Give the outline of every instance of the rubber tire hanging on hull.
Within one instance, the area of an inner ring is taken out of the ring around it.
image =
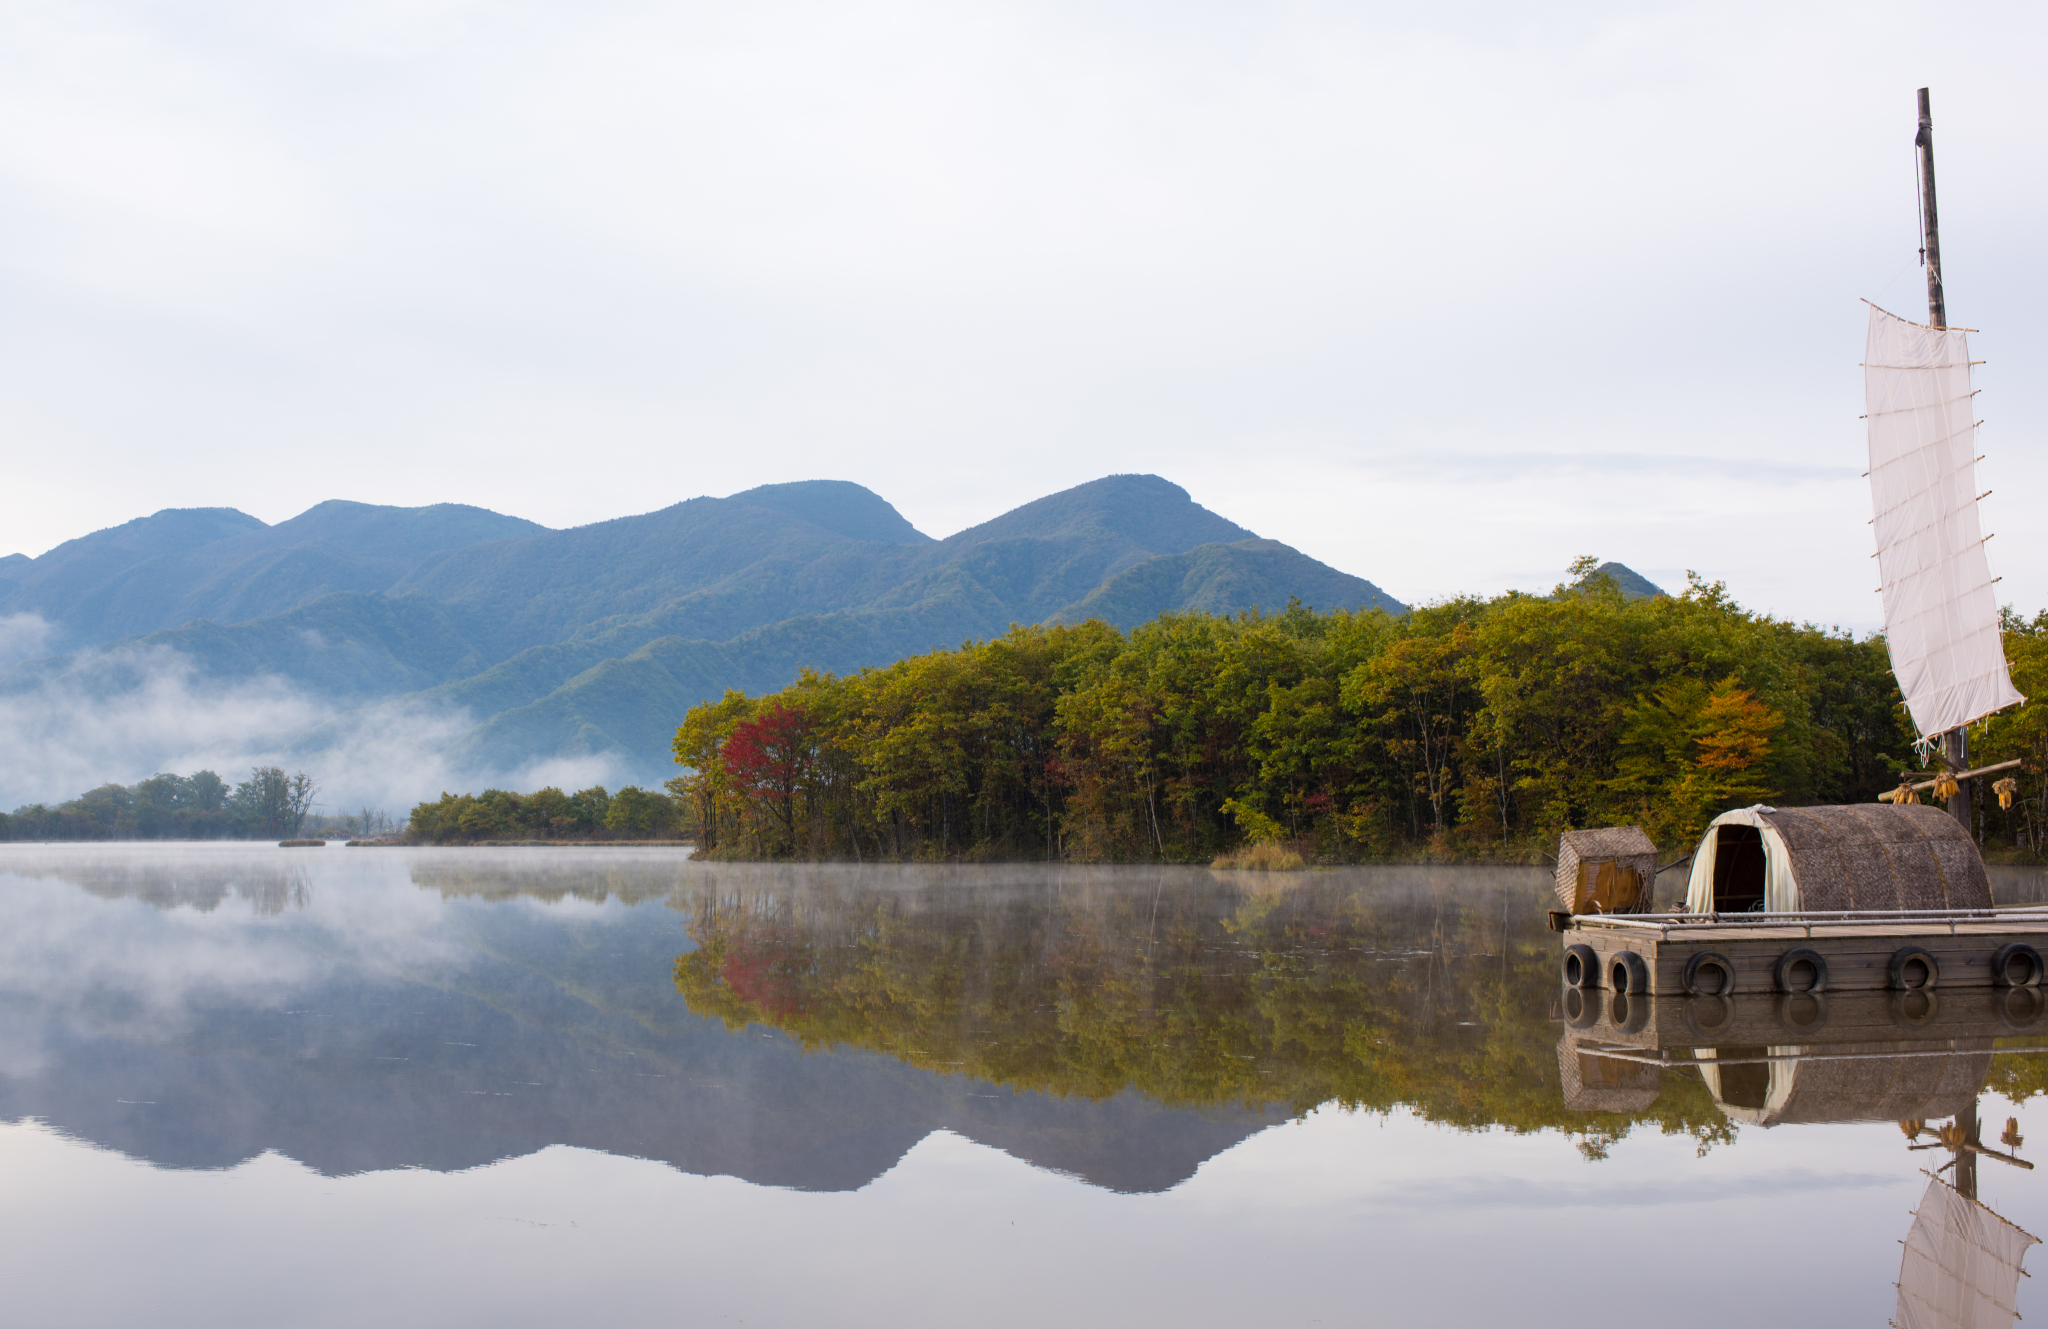
[[[2014,942],[2001,947],[1992,961],[1992,980],[1996,987],[2035,987],[2041,984],[2043,976],[2043,961],[2039,952],[2032,946],[2021,942]],[[2028,977],[2015,981],[2011,975],[2010,969],[2014,960],[2024,960],[2029,966]]]
[[[1591,946],[1581,943],[1566,946],[1561,961],[1561,975],[1565,986],[1572,988],[1597,988],[1600,984],[1599,959]]]
[[[1896,951],[1888,964],[1888,987],[1895,991],[1930,991],[1938,988],[1940,975],[1938,961],[1926,948],[1915,945],[1907,945]],[[1908,982],[1908,968],[1917,961],[1925,970],[1924,981],[1917,983]]]
[[[1780,992],[1820,993],[1826,989],[1828,980],[1828,968],[1826,960],[1818,951],[1805,947],[1796,947],[1783,954],[1776,963],[1773,970],[1774,987]],[[1803,963],[1810,966],[1815,974],[1811,986],[1797,988],[1789,986],[1792,968]]]
[[[1609,964],[1608,984],[1616,993],[1641,996],[1648,995],[1651,985],[1649,969],[1641,956],[1632,950],[1622,950],[1614,953]]]
[[[1682,985],[1687,993],[1693,996],[1732,996],[1736,989],[1735,968],[1726,957],[1716,952],[1702,951],[1694,954],[1687,959],[1682,976]],[[1700,970],[1719,968],[1722,975],[1721,986],[1714,989],[1707,988]]]

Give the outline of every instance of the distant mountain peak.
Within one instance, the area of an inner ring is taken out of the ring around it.
[[[1158,475],[1123,473],[1087,482],[1020,506],[988,522],[948,537],[948,543],[969,544],[1000,540],[1068,536],[1090,531],[1112,535],[1147,555],[1179,553],[1208,543],[1231,543],[1260,537],[1194,502],[1186,490]]]
[[[1596,571],[1612,578],[1620,588],[1625,598],[1633,599],[1638,598],[1668,597],[1668,592],[1621,563],[1611,561],[1599,566]]]
[[[1605,577],[1612,581],[1625,599],[1668,597],[1667,592],[1635,571],[1618,562],[1610,561],[1599,565],[1588,574],[1565,589],[1576,590],[1583,587],[1594,578]]]
[[[799,518],[825,530],[849,538],[896,544],[931,544],[931,538],[916,529],[886,499],[857,483],[837,480],[808,480],[765,485],[730,495],[727,501],[765,508]]]

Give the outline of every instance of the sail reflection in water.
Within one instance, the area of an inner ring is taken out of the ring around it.
[[[1559,1290],[1553,1230],[1595,1234],[1603,1297],[1657,1305],[1660,1326],[1723,1324],[1726,1302],[1670,1298],[1670,1257],[1708,1230],[1750,1295],[1797,1323],[1883,1324],[1906,1286],[1898,1244],[1930,1171],[2035,1231],[2048,1221],[2020,1140],[2048,1071],[2041,1007],[2033,991],[1667,1004],[1558,992],[1545,871],[1422,867],[1243,876],[1200,869],[878,868],[695,864],[661,851],[6,847],[0,854],[0,1256],[11,1321],[74,1324],[924,1324],[1343,1323],[1582,1325],[1588,1304]],[[1936,1239],[1958,1225],[1926,1205],[1928,1258],[1995,1310],[2012,1299]],[[1979,1087],[2013,1101],[2005,1134],[1977,1130]]]
[[[1931,1177],[1905,1244],[1894,1325],[1899,1329],[1947,1329],[1951,1326],[1987,1329],[2012,1325],[2023,1256],[2039,1240],[1935,1177]]]
[[[1984,1157],[2031,1172],[2033,1164],[2018,1157],[2017,1121],[2008,1124],[2003,1151],[1984,1144],[1978,1124],[1978,1099],[1991,1075],[2001,1038],[2041,1032],[2048,1004],[2038,987],[1662,998],[1567,990],[1560,1002],[1568,1023],[1557,1047],[1565,1102],[1589,1110],[1643,1111],[1675,1070],[1693,1069],[1730,1122],[1753,1127],[1894,1120],[1904,1131],[1907,1151],[1946,1150],[1952,1157],[1930,1176],[1904,1247],[1893,1324],[1899,1329],[2003,1329],[2013,1324],[2023,1254],[2037,1239],[1978,1202],[1977,1162]]]

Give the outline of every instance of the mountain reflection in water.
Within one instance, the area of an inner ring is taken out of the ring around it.
[[[223,1167],[272,1149],[332,1173],[403,1166],[453,1170],[563,1142],[664,1160],[684,1169],[817,1190],[862,1186],[932,1131],[946,1128],[1114,1190],[1161,1190],[1254,1131],[1325,1102],[1382,1110],[1402,1105],[1452,1126],[1568,1130],[1597,1152],[1641,1120],[1712,1143],[1728,1129],[1697,1076],[1674,1076],[1655,1102],[1627,1112],[1586,1115],[1559,1097],[1552,938],[1542,927],[1542,873],[1435,868],[1263,876],[1180,869],[853,868],[691,864],[672,855],[507,850],[496,854],[193,851],[164,854],[77,850],[11,856],[17,887],[4,895],[10,1061],[0,1066],[0,1116],[42,1118],[68,1132],[168,1166]],[[126,968],[105,963],[109,944],[140,958]]]
[[[2040,1005],[2030,994],[1938,993],[1931,1002],[1634,1002],[1559,991],[1547,872],[1443,867],[1351,869],[1271,876],[1146,868],[698,865],[668,851],[13,847],[0,851],[0,1138],[15,1200],[0,1204],[0,1274],[38,1306],[69,1306],[82,1285],[38,1270],[136,1217],[106,1248],[164,1278],[217,1257],[319,1281],[319,1299],[284,1289],[245,1314],[189,1315],[171,1322],[336,1322],[389,1318],[356,1271],[373,1268],[433,1322],[566,1323],[587,1312],[614,1323],[955,1323],[966,1296],[989,1323],[1173,1322],[1336,1322],[1368,1301],[1394,1323],[1579,1323],[1585,1308],[1544,1292],[1559,1268],[1544,1234],[1563,1222],[1598,1236],[1602,1280],[1622,1299],[1661,1295],[1672,1252],[1708,1229],[1756,1295],[1816,1322],[1883,1323],[1912,1223],[1918,1286],[1950,1287],[1937,1229],[1977,1210],[1914,1206],[1932,1170],[2036,1231],[2048,1229],[2019,1141],[2047,1067]],[[606,1222],[602,1279],[553,1244]],[[128,1322],[157,1303],[103,1280],[104,1323]],[[324,1216],[353,1194],[361,1226],[328,1257]],[[1668,1324],[1718,1323],[1713,1305],[1658,1303]],[[908,1291],[959,1270],[952,1301]],[[2013,1104],[1977,1125],[1977,1103],[2002,1092]],[[109,1158],[130,1171],[98,1191]]]

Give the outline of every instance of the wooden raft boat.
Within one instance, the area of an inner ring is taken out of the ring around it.
[[[2044,977],[2043,949],[2048,949],[2048,905],[1996,908],[1981,855],[1962,824],[1934,807],[1894,804],[1778,809],[1761,806],[1725,813],[1710,826],[1694,855],[1683,911],[1645,913],[1657,869],[1646,838],[1632,827],[1567,833],[1560,850],[1556,889],[1565,908],[1552,913],[1553,926],[1565,934],[1560,973],[1566,987],[1655,995],[1935,990],[1962,987],[2040,987]]]

